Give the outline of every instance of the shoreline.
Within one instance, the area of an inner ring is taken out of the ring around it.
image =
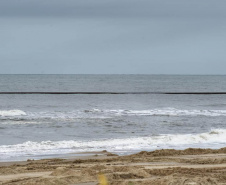
[[[219,149],[210,149],[190,148],[183,150],[165,149],[148,152],[144,151],[131,155],[117,156],[106,151],[90,153],[90,152],[82,154],[92,154],[89,155],[65,157],[64,159],[60,158],[7,162],[0,162],[0,184],[20,185],[21,184],[47,184],[94,185],[98,185],[98,174],[104,174],[111,185],[137,185],[160,184],[164,185],[173,184],[185,184],[189,185],[202,184],[226,184],[226,147]]]
[[[52,155],[49,157],[44,157],[36,158],[35,156],[34,160],[32,157],[27,159],[28,160],[14,160],[4,161],[0,161],[0,167],[4,166],[17,165],[25,165],[29,163],[30,162],[32,162],[44,160],[50,160],[57,159],[70,161],[71,160],[79,160],[96,159],[100,158],[102,159],[105,157],[109,156],[107,155],[115,156],[113,155],[118,156],[118,155],[110,153],[105,150],[101,151],[91,152],[87,152],[73,153],[58,155]]]

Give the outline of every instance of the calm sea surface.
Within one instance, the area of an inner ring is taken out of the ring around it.
[[[79,152],[107,150],[119,154],[125,154],[134,153],[143,150],[154,150],[164,148],[172,148],[181,149],[189,147],[218,148],[226,146],[226,95],[175,95],[157,94],[83,94],[71,95],[60,94],[56,95],[46,94],[0,94],[0,160],[3,161],[33,159],[57,156],[68,155]],[[226,76],[187,76],[165,75],[0,75],[0,92],[26,92],[30,91],[51,92],[146,92],[226,92]]]

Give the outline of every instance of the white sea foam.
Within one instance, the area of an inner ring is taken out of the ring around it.
[[[102,113],[120,115],[129,115],[148,116],[226,116],[226,110],[193,110],[183,110],[172,108],[165,108],[163,109],[159,109],[141,110],[121,110],[123,109],[115,110],[105,110],[95,109],[88,111],[91,112]]]
[[[0,116],[5,117],[10,117],[17,116],[26,115],[26,113],[24,111],[20,110],[0,110]]]
[[[226,110],[183,110],[172,108],[165,108],[161,109],[139,110],[129,110],[119,109],[115,110],[105,109],[101,110],[101,109],[79,110],[68,111],[36,112],[25,112],[21,110],[0,110],[0,117],[8,117],[13,119],[18,117],[19,119],[22,116],[23,119],[59,119],[64,120],[79,119],[100,119],[111,118],[117,116],[212,116],[210,117],[217,116],[226,116]]]
[[[0,161],[11,157],[26,156],[44,155],[63,154],[74,152],[96,151],[105,150],[105,149],[111,152],[120,153],[131,153],[143,150],[153,150],[161,148],[174,148],[199,147],[204,147],[215,148],[225,146],[226,142],[226,129],[212,129],[211,131],[206,133],[192,134],[181,134],[169,135],[171,134],[164,135],[145,137],[141,137],[118,139],[108,139],[92,141],[72,141],[74,140],[66,141],[48,141],[36,142],[28,141],[24,143],[20,144],[12,145],[4,145],[0,146]]]

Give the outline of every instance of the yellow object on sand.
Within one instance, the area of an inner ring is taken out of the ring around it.
[[[105,175],[101,174],[98,175],[99,183],[101,185],[109,185],[107,179]]]

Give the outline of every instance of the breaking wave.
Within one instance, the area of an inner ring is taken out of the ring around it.
[[[120,115],[128,115],[153,116],[226,116],[226,110],[183,110],[172,108],[163,108],[165,109],[160,109],[142,110],[99,110],[101,109],[84,110],[87,112],[102,113]]]
[[[0,110],[0,116],[5,117],[10,117],[17,116],[26,115],[26,113],[24,111],[20,110]]]
[[[173,117],[180,116],[206,116],[213,117],[222,116],[226,116],[226,110],[183,110],[172,108],[165,108],[161,109],[139,110],[131,110],[119,109],[115,110],[105,109],[98,109],[82,110],[64,111],[60,111],[38,112],[31,112],[27,111],[25,112],[21,110],[0,110],[0,119],[5,120],[5,119],[14,120],[14,118],[17,122],[19,120],[23,120],[54,119],[66,120],[81,119],[102,119],[115,117],[122,116],[175,116]]]
[[[19,156],[29,156],[42,155],[65,154],[75,152],[90,152],[95,151],[106,150],[120,154],[133,153],[143,150],[147,150],[148,151],[163,148],[173,148],[177,149],[191,147],[201,147],[216,148],[220,147],[225,146],[226,142],[226,129],[213,129],[208,132],[196,134],[178,134],[170,135],[172,134],[154,136],[146,137],[141,137],[113,139],[96,140],[88,141],[76,141],[72,140],[66,141],[48,141],[36,142],[28,141],[21,144],[11,145],[4,145],[0,146],[0,160],[18,157]]]

